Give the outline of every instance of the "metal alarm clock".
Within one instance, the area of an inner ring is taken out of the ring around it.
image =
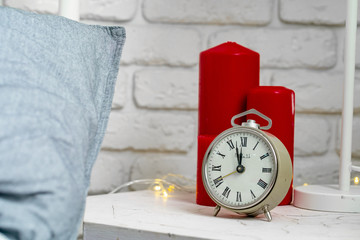
[[[237,213],[253,216],[264,213],[268,221],[272,219],[270,211],[280,203],[288,192],[292,178],[292,165],[290,156],[287,150],[281,141],[273,135],[261,130],[267,130],[271,128],[272,123],[271,119],[254,109],[252,109],[234,116],[231,120],[232,128],[226,130],[217,136],[208,148],[205,154],[202,167],[202,179],[206,190],[211,199],[218,205],[215,208],[214,215],[216,216],[222,207]],[[268,126],[261,127],[253,120],[249,120],[239,125],[235,123],[235,120],[249,114],[254,114],[259,116],[268,121]]]

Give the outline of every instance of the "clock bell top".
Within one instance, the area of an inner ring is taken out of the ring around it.
[[[257,124],[255,120],[249,119],[248,118],[247,122],[243,122],[241,125],[241,126],[250,127],[258,129],[260,129],[260,125],[258,123]]]

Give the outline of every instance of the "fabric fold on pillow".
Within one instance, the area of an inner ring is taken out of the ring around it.
[[[109,27],[83,24],[58,16],[35,14],[12,8],[0,7],[0,234],[12,239],[76,239],[79,226],[82,218],[92,167],[98,155],[105,132],[110,112],[122,49],[125,41],[125,29],[117,26]]]

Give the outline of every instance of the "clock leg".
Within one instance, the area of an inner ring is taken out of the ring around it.
[[[219,212],[221,208],[219,205],[217,205],[214,210],[214,217],[215,215],[216,217]]]
[[[269,223],[272,219],[272,217],[270,211],[268,209],[268,205],[265,205],[263,209],[264,210],[264,214],[266,218],[268,221]]]

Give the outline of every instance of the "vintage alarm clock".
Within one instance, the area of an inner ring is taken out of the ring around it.
[[[210,145],[205,154],[202,167],[202,179],[207,193],[216,204],[214,215],[216,216],[222,207],[238,213],[253,216],[264,213],[268,221],[272,219],[270,211],[280,203],[288,192],[292,178],[292,166],[291,159],[287,150],[280,140],[273,135],[261,130],[266,130],[270,129],[272,124],[271,119],[254,109],[252,109],[234,116],[231,120],[232,128],[226,130],[217,136]],[[249,114],[255,114],[261,117],[267,121],[268,125],[264,127],[260,127],[254,120],[249,120],[239,125],[235,123],[235,120]]]

